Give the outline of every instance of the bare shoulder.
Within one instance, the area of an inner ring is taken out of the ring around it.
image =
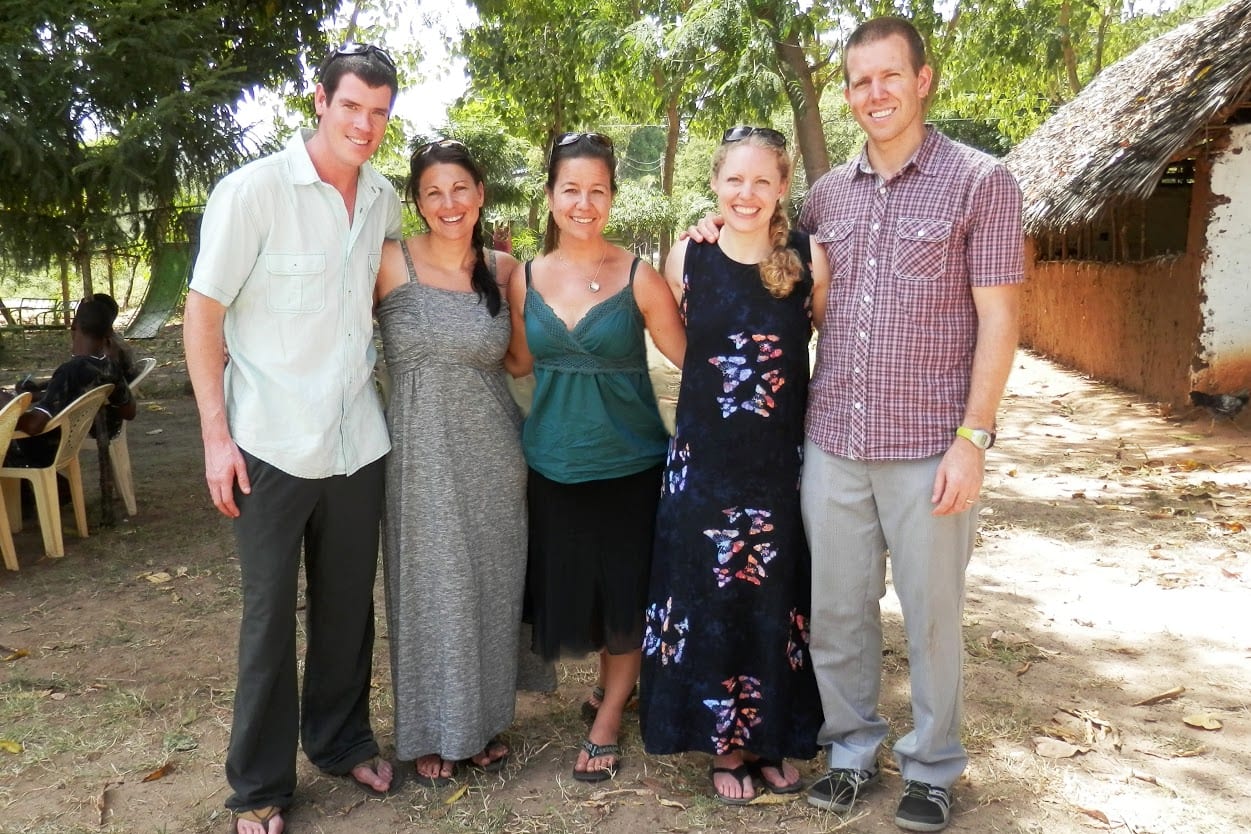
[[[375,299],[380,300],[407,280],[407,267],[400,241],[388,239],[384,241],[382,249],[379,273],[376,277],[375,290]]]
[[[518,266],[517,258],[508,253],[492,249],[488,251],[488,258],[493,258],[495,263],[494,273],[497,282],[502,289],[507,287]]]
[[[675,243],[670,249],[665,261],[664,267],[666,275],[672,275],[675,271],[680,272],[684,264],[687,251],[692,241],[688,238],[683,238]]]

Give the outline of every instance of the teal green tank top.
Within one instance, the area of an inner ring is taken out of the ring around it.
[[[648,372],[643,318],[634,301],[633,283],[639,260],[634,260],[628,283],[621,291],[592,307],[570,330],[531,285],[531,262],[525,264],[527,289],[524,315],[525,333],[534,364],[536,383],[531,410],[524,423],[522,445],[528,465],[550,480],[568,484],[634,475],[663,462],[669,438],[661,420]]]

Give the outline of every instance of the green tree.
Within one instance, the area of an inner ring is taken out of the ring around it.
[[[185,190],[205,187],[249,150],[232,114],[242,91],[302,77],[302,56],[325,51],[319,23],[337,4],[337,0],[180,0],[0,0],[0,167],[0,256],[29,268],[59,261],[76,265],[86,292],[91,290],[91,256],[98,248],[126,239],[162,240],[175,219],[174,203]]]
[[[478,12],[479,24],[466,33],[461,49],[468,62],[469,88],[467,96],[486,103],[513,132],[540,146],[547,146],[558,133],[592,124],[604,113],[604,97],[596,86],[595,60],[601,46],[593,37],[597,33],[595,4],[579,0],[469,0]]]

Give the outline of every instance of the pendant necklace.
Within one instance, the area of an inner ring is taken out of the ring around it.
[[[592,293],[598,293],[602,287],[597,280],[600,273],[605,262],[608,251],[608,247],[606,245],[594,275],[587,281],[587,289]],[[558,252],[556,256],[568,267],[574,266]]]

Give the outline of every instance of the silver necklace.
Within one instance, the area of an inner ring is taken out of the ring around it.
[[[598,293],[602,287],[597,280],[600,273],[605,262],[609,247],[605,245],[600,261],[594,274],[587,282],[587,289],[592,293]],[[568,267],[572,269],[573,264],[557,251],[557,257]]]

